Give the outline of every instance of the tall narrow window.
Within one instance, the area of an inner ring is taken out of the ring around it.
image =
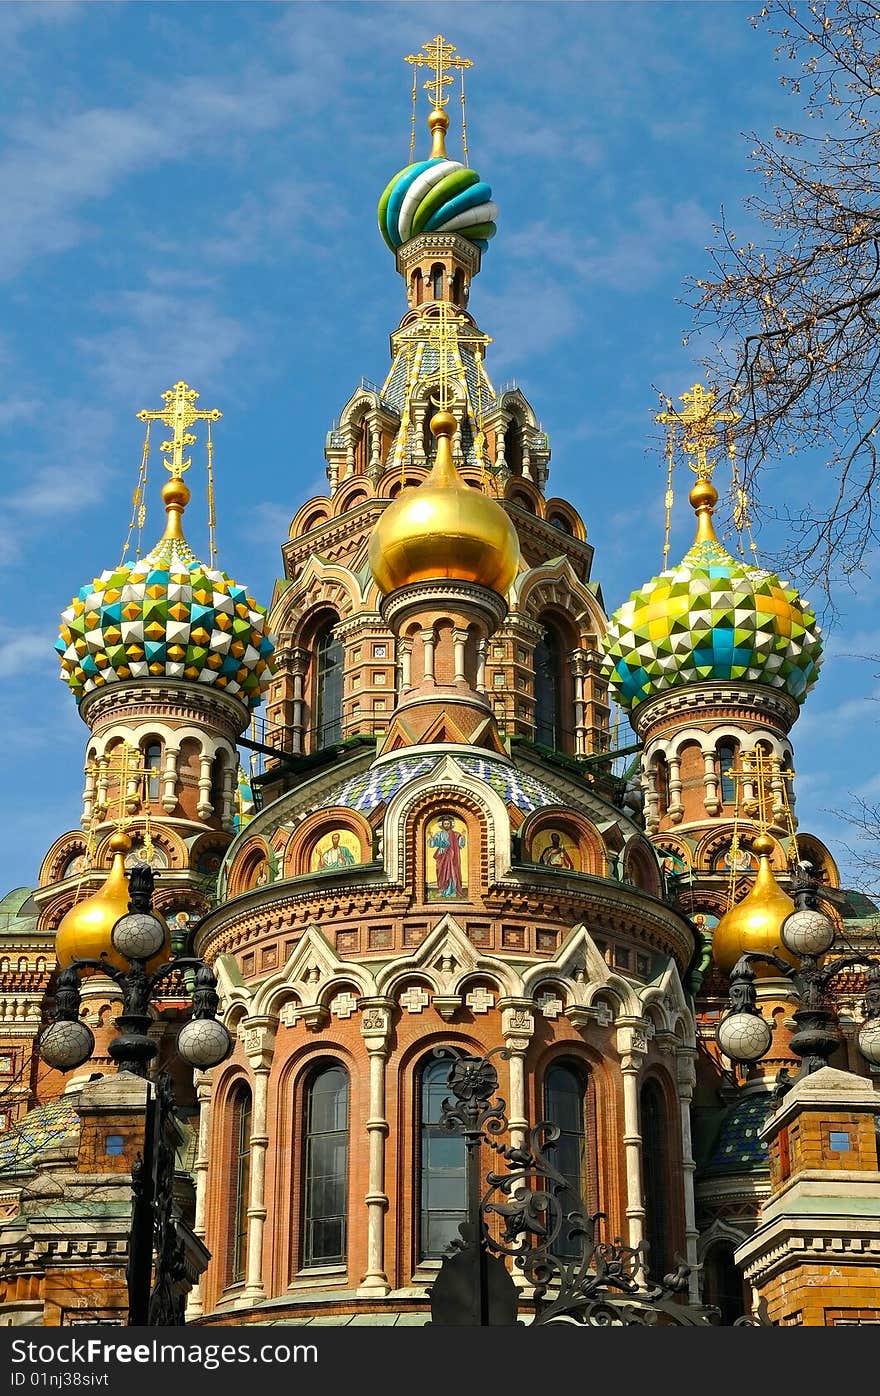
[[[669,802],[669,770],[666,757],[659,753],[654,762],[655,776],[655,784],[658,800],[658,812],[661,817],[665,816],[668,810]]]
[[[211,767],[211,785],[210,798],[214,817],[221,818],[223,811],[223,793],[225,762],[225,755],[217,752],[213,759]]]
[[[248,1211],[250,1184],[250,1141],[252,1108],[251,1091],[243,1084],[234,1092],[232,1112],[232,1179],[233,1185],[231,1203],[231,1253],[230,1282],[234,1284],[244,1281],[246,1272]]]
[[[561,714],[560,651],[558,640],[552,631],[546,630],[534,649],[535,723],[535,742],[555,749],[561,746],[560,718]]]
[[[444,273],[442,264],[435,264],[431,270],[432,295],[434,300],[438,301],[443,299],[443,277]]]
[[[336,1064],[324,1067],[313,1077],[307,1092],[304,1172],[303,1267],[343,1264],[346,1258],[346,1218],[347,1214],[349,1086],[347,1072]]]
[[[553,1164],[565,1177],[569,1186],[560,1199],[564,1212],[582,1212],[586,1214],[592,1211],[587,1163],[586,1096],[585,1074],[569,1063],[555,1063],[547,1072],[544,1089],[545,1094],[544,1111],[546,1118],[559,1128],[560,1134],[551,1156]],[[569,1238],[565,1224],[554,1248],[559,1255],[570,1258],[580,1256],[586,1240],[582,1237]]]
[[[147,798],[150,802],[157,801],[160,797],[160,786],[162,763],[162,748],[160,742],[150,741],[143,752],[144,765],[150,773],[146,778],[146,790]]]
[[[466,1174],[466,1147],[461,1134],[440,1127],[441,1101],[449,1096],[449,1060],[430,1061],[423,1070],[421,1080],[420,1181],[420,1232],[419,1259],[437,1259],[444,1255],[449,1245],[459,1234],[459,1225],[466,1219],[467,1199]]]
[[[315,707],[315,748],[321,750],[334,745],[342,740],[342,705],[344,648],[341,642],[335,638],[332,624],[324,629],[317,640],[316,652]]]
[[[736,797],[736,783],[731,773],[735,763],[736,753],[736,744],[731,741],[723,741],[718,744],[718,770],[721,788],[721,799],[724,804],[735,803]]]
[[[720,1240],[711,1246],[704,1257],[703,1282],[703,1302],[718,1307],[721,1311],[723,1325],[730,1326],[746,1312],[743,1276],[734,1260],[734,1246],[732,1241]]]
[[[648,1080],[642,1088],[640,1100],[641,1108],[642,1164],[645,1217],[645,1234],[649,1247],[647,1260],[648,1270],[652,1277],[660,1277],[674,1269],[673,1256],[675,1245],[676,1212],[672,1205],[668,1120],[664,1095],[660,1085],[655,1080]]]

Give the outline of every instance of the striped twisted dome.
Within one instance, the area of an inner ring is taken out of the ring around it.
[[[383,238],[392,251],[422,232],[455,232],[476,244],[484,252],[489,240],[496,232],[497,205],[492,201],[490,186],[482,180],[476,171],[444,156],[435,157],[408,165],[395,175],[382,194],[378,208],[378,222]]]

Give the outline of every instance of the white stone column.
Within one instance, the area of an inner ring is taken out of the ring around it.
[[[388,1054],[393,1001],[386,998],[361,999],[361,1029],[369,1059],[369,1115],[366,1123],[369,1154],[368,1189],[365,1199],[367,1211],[367,1268],[358,1290],[360,1296],[386,1295],[390,1290],[384,1262],[384,1228],[389,1199],[384,1189],[385,1153],[389,1124],[386,1116],[385,1071]]]
[[[452,633],[453,637],[454,663],[454,681],[466,681],[465,664],[465,658],[467,635],[467,629],[454,628]]]
[[[303,750],[304,724],[303,708],[304,704],[304,680],[309,657],[308,652],[302,649],[294,649],[292,656],[292,674],[293,682],[291,746],[294,754],[301,754]]]
[[[236,769],[234,764],[228,764],[224,766],[222,778],[222,806],[221,819],[222,827],[230,832],[234,826],[235,806],[234,802],[236,782]]]
[[[88,829],[90,822],[95,797],[96,779],[94,763],[88,762],[84,768],[85,778],[81,824],[84,829]]]
[[[102,818],[108,806],[108,775],[109,757],[105,754],[97,759],[97,808],[99,814]]]
[[[173,813],[177,805],[177,782],[179,751],[169,743],[166,743],[162,776],[162,790],[161,801],[163,810],[168,814]]]
[[[434,656],[436,637],[433,629],[422,629],[419,634],[423,645],[424,666],[423,673],[424,679],[434,683]]]
[[[680,822],[684,811],[681,798],[682,783],[680,769],[680,756],[671,754],[667,757],[669,801],[667,811],[668,817],[674,822]]]
[[[381,473],[381,429],[377,420],[373,417],[370,421],[369,427],[370,437],[370,449],[369,474],[374,478]]]
[[[574,715],[575,755],[585,755],[587,750],[585,712],[585,652],[579,649],[572,652],[570,656],[570,665],[573,678],[574,696]]]
[[[692,1149],[691,1122],[691,1105],[696,1078],[695,1062],[696,1050],[689,1047],[679,1047],[676,1052],[677,1086],[680,1105],[683,1197],[685,1226],[685,1258],[691,1269],[689,1281],[689,1296],[692,1302],[699,1302],[699,1277],[697,1269],[698,1259],[697,1245],[699,1233],[696,1225],[695,1192],[694,1183],[696,1164]]]
[[[502,999],[499,1003],[502,1014],[502,1031],[506,1047],[510,1052],[509,1067],[508,1117],[511,1146],[524,1147],[527,1143],[529,1124],[526,1095],[525,1074],[525,1057],[534,1032],[534,1017],[531,1000]]]
[[[643,757],[641,771],[642,787],[645,799],[645,823],[646,831],[650,834],[658,831],[660,819],[659,810],[659,794],[657,789],[655,764]]]
[[[704,766],[703,780],[705,789],[704,800],[704,805],[707,815],[716,816],[721,813],[721,807],[719,795],[718,776],[715,759],[716,755],[714,748],[709,748],[702,751]]]
[[[401,695],[409,690],[412,686],[412,655],[413,643],[411,639],[400,639],[398,643],[398,653],[400,669],[400,675]]]
[[[639,1105],[639,1080],[647,1049],[648,1041],[640,1022],[633,1023],[631,1019],[628,1024],[618,1026],[617,1044],[620,1055],[623,1080],[624,1114],[624,1144],[627,1197],[626,1214],[628,1221],[628,1240],[631,1247],[637,1247],[645,1237],[645,1213],[641,1167],[642,1145]]]
[[[193,1167],[195,1186],[195,1205],[194,1234],[204,1241],[206,1233],[206,1206],[209,1159],[209,1148],[213,1083],[210,1072],[196,1071],[195,1076],[196,1097],[199,1105],[198,1133],[196,1155]],[[186,1310],[187,1322],[200,1316],[204,1310],[201,1279],[192,1289],[188,1298]]]
[[[208,819],[214,811],[211,801],[211,792],[212,782],[211,778],[212,756],[203,752],[199,757],[199,777],[198,784],[199,796],[197,806],[197,812],[200,818],[204,820]]]
[[[415,407],[413,418],[413,459],[415,464],[426,465],[425,442],[425,432],[424,427],[427,410],[426,404],[421,404]],[[404,449],[404,459],[406,459],[406,449]],[[406,441],[403,448],[406,448]]]
[[[476,688],[477,692],[486,694],[486,664],[488,652],[488,640],[484,637],[478,640],[478,664],[476,680]]]
[[[265,1202],[265,1176],[268,1145],[268,1083],[272,1062],[277,1021],[272,1017],[245,1018],[242,1025],[244,1049],[254,1074],[250,1143],[250,1183],[247,1216],[248,1221],[247,1244],[246,1282],[241,1303],[249,1305],[266,1298],[263,1274],[263,1240],[267,1210]]]

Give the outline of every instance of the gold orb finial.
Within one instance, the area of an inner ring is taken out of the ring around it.
[[[777,955],[794,966],[798,963],[784,945],[780,934],[783,921],[794,909],[794,903],[776,880],[769,859],[775,847],[774,839],[764,831],[753,839],[752,847],[759,860],[759,867],[753,885],[743,900],[730,908],[720,920],[712,935],[712,953],[715,964],[728,975],[742,954],[751,951]],[[756,963],[754,967],[758,977],[767,977],[779,973],[771,967]]]
[[[457,419],[443,407],[432,417],[430,426],[437,443],[436,459],[429,475],[419,487],[407,489],[388,505],[373,531],[369,548],[369,566],[379,588],[385,595],[416,581],[452,579],[475,583],[505,596],[518,570],[520,553],[517,535],[509,517],[498,502],[463,481],[452,458],[452,441]]]
[[[182,514],[191,497],[191,492],[183,479],[179,477],[172,477],[164,485],[161,492],[167,515],[167,520],[163,538],[182,540],[184,536],[182,528]]]
[[[689,501],[697,516],[697,527],[696,542],[718,542],[712,521],[712,516],[718,501],[718,491],[709,478],[701,477],[696,480],[689,493]]]
[[[116,950],[112,942],[112,926],[128,911],[129,893],[124,857],[131,849],[131,838],[120,829],[111,838],[108,845],[113,856],[110,870],[104,883],[94,894],[71,907],[61,921],[56,932],[56,954],[59,968],[67,968],[76,959],[102,960],[123,972],[128,970],[129,964]],[[148,970],[152,970],[171,958],[170,932],[166,926],[166,937],[162,950],[148,962]]]

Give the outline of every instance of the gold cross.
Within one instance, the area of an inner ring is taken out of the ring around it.
[[[145,422],[159,421],[172,430],[172,439],[161,443],[161,451],[171,453],[171,459],[165,458],[164,463],[174,478],[178,478],[191,466],[191,457],[184,459],[184,450],[196,442],[196,437],[187,430],[196,420],[217,421],[222,417],[222,413],[216,409],[202,411],[194,408],[199,394],[183,381],[179,381],[173,388],[161,394],[167,407],[161,411],[142,410],[137,415],[138,419]]]
[[[415,67],[429,67],[434,69],[434,74],[424,85],[424,89],[431,93],[434,107],[441,110],[448,104],[449,98],[443,91],[453,82],[449,69],[466,69],[473,66],[472,60],[452,56],[456,53],[456,46],[447,41],[439,33],[435,38],[422,45],[423,53],[407,55],[404,60]]]
[[[688,461],[690,469],[701,479],[710,479],[716,463],[709,460],[708,453],[717,448],[717,428],[720,424],[735,423],[741,415],[733,411],[712,411],[717,393],[697,382],[690,391],[682,394],[680,400],[685,404],[684,411],[673,410],[671,399],[667,399],[667,409],[655,416],[655,422],[682,428],[681,448],[687,456],[695,458]]]

